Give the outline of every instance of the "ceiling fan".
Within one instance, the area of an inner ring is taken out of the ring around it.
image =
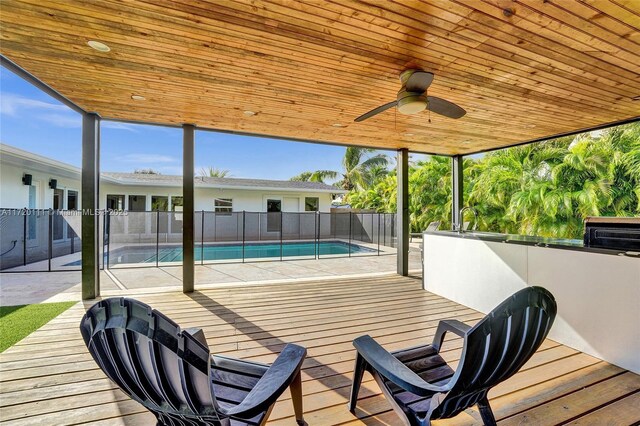
[[[464,109],[454,103],[438,97],[432,96],[427,96],[426,91],[431,84],[434,78],[434,74],[420,69],[410,69],[402,72],[399,77],[402,84],[402,88],[398,91],[396,100],[378,107],[356,118],[354,122],[361,122],[386,110],[395,106],[400,113],[407,115],[411,115],[426,110],[451,118],[456,119],[463,117],[466,113]]]

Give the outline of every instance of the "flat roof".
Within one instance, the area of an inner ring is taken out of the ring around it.
[[[309,141],[455,155],[471,153],[638,118],[640,89],[640,2],[619,0],[462,2],[447,0],[364,2],[305,2],[274,0],[256,2],[209,2],[174,1],[161,4],[135,0],[128,2],[2,2],[0,53],[84,110],[97,113],[104,118],[170,125],[189,123],[207,129]],[[436,74],[427,95],[449,99],[464,108],[468,114],[457,120],[426,112],[405,116],[393,108],[358,124],[353,119],[367,111],[397,98],[400,71],[417,67]],[[98,52],[87,45],[92,40],[107,44],[110,52]]]

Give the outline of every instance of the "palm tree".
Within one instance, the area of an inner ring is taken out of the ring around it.
[[[387,166],[390,159],[386,155],[380,154],[369,156],[375,150],[366,148],[354,147],[347,147],[342,162],[343,170],[340,172],[328,170],[319,170],[312,172],[309,171],[303,172],[291,178],[292,181],[302,181],[323,182],[327,179],[335,179],[342,176],[337,185],[347,190],[363,190],[372,186],[388,174]]]
[[[478,159],[464,158],[464,203],[473,206],[479,211],[479,229],[500,232],[568,238],[578,238],[582,236],[585,217],[591,215],[640,217],[640,121],[593,133],[589,133],[491,152]],[[451,162],[448,158],[434,156],[411,165],[409,173],[409,206],[412,232],[422,230],[432,221],[438,220],[449,224],[451,220]],[[346,198],[354,208],[373,209],[379,212],[396,212],[396,175],[390,174],[365,190],[352,189]]]
[[[471,184],[472,188],[469,194],[469,204],[476,206],[480,217],[479,229],[512,233],[537,234],[547,231],[553,234],[552,230],[547,229],[554,221],[553,219],[558,210],[558,195],[554,190],[551,174],[554,167],[561,163],[570,139],[516,147],[490,153],[470,167],[475,177]]]
[[[451,222],[452,195],[451,190],[451,161],[448,157],[431,156],[428,161],[418,162],[409,171],[409,212],[412,231],[417,232],[425,229],[431,222],[438,221],[445,223]]]
[[[325,183],[325,179],[334,179],[338,176],[337,172],[329,170],[318,170],[314,172],[305,171],[291,178],[290,177],[290,181],[301,181],[316,182]]]
[[[378,164],[370,167],[365,173],[365,181],[369,184],[366,186],[370,187],[374,186],[388,176],[390,172],[386,164]]]
[[[614,157],[610,164],[612,181],[611,189],[614,201],[611,206],[612,212],[606,211],[605,214],[611,214],[615,216],[640,216],[640,123],[635,123],[610,129],[606,137],[614,150]]]
[[[225,169],[220,169],[213,167],[205,167],[207,168],[202,168],[200,171],[200,176],[207,177],[220,178],[231,177],[230,172],[229,170]]]
[[[372,182],[372,175],[369,174],[372,169],[381,166],[386,167],[389,161],[387,156],[383,154],[379,154],[372,156],[367,155],[375,151],[373,149],[354,147],[347,147],[342,161],[343,171],[341,172],[342,178],[339,184],[345,189],[350,191],[355,189],[362,190],[370,186]]]
[[[411,227],[412,232],[418,232],[425,229],[427,225],[433,221],[450,221],[451,215],[451,160],[446,157],[433,156],[427,162],[419,162],[410,168],[409,175],[409,207]],[[352,208],[365,209],[373,209],[381,213],[396,213],[397,201],[397,179],[395,173],[391,171],[375,185],[364,191],[353,190],[348,195],[347,199]]]

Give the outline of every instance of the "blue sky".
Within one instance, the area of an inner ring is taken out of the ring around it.
[[[0,68],[0,142],[80,167],[81,157],[81,116],[4,68]],[[209,166],[229,170],[232,177],[275,179],[287,179],[304,171],[323,169],[340,170],[345,148],[337,146],[293,142],[204,131],[197,131],[196,136],[196,171]],[[181,174],[182,146],[182,129],[156,126],[136,125],[103,121],[101,128],[101,171],[131,172],[135,169],[152,168],[163,174]],[[393,152],[381,151],[393,156]]]

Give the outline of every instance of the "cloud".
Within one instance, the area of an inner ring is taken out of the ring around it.
[[[48,111],[52,111],[60,113],[71,112],[69,108],[64,105],[23,97],[25,96],[8,93],[3,93],[0,99],[0,113],[4,115],[15,116],[19,115],[20,112],[25,110]]]
[[[152,154],[137,153],[135,154],[129,154],[122,156],[117,157],[116,160],[125,162],[129,163],[144,164],[171,163],[175,163],[178,161],[173,157],[164,155]]]
[[[34,116],[36,118],[58,127],[69,128],[80,128],[82,125],[82,119],[79,115],[73,114],[49,113],[41,114]]]
[[[69,128],[81,128],[82,124],[82,119],[80,115],[63,104],[60,104],[28,98],[20,95],[9,93],[2,93],[0,100],[0,114],[12,117],[27,117],[45,122],[56,127]],[[108,121],[101,121],[101,127],[110,129],[123,130],[137,133],[138,129],[132,124]]]
[[[109,121],[101,121],[100,125],[102,129],[103,128],[106,128],[118,130],[124,130],[136,133],[138,133],[138,130],[135,125],[124,123]]]

